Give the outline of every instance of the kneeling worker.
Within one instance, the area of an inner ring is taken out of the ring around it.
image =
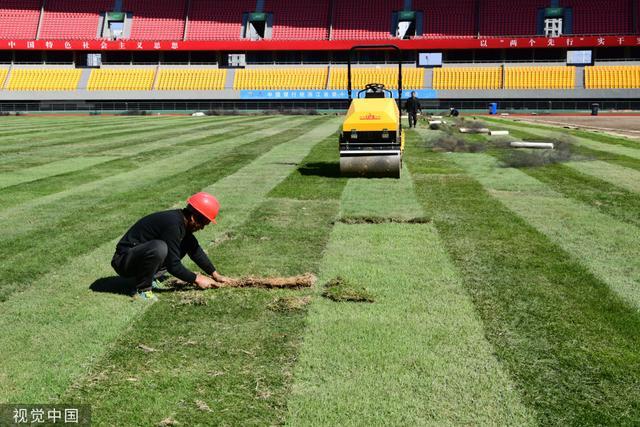
[[[219,283],[228,283],[233,280],[218,273],[212,263],[199,244],[193,233],[202,229],[211,222],[216,223],[215,219],[220,207],[218,200],[208,193],[200,192],[190,197],[187,201],[188,205],[184,208],[153,213],[140,219],[129,229],[118,243],[111,264],[119,276],[136,279],[136,298],[154,301],[158,298],[151,292],[155,274],[166,267],[167,272],[179,279],[189,283],[194,283],[201,289],[219,286]],[[192,272],[182,264],[181,260],[185,255],[189,256],[202,270],[213,278]]]

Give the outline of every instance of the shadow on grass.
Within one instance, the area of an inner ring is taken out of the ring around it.
[[[107,277],[100,278],[93,282],[89,287],[92,291],[97,292],[109,293],[130,296],[132,295],[135,284],[132,279],[125,278],[118,276],[113,276]]]
[[[308,176],[317,176],[331,178],[341,178],[340,169],[339,163],[331,162],[314,162],[310,163],[306,163],[298,169],[301,175]]]

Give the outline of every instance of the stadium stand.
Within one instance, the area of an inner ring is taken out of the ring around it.
[[[438,68],[434,69],[433,80],[433,88],[440,90],[471,90],[498,89],[502,88],[502,69],[499,67],[470,67],[450,68]]]
[[[41,10],[42,0],[2,0],[0,3],[0,38],[7,39],[35,39]]]
[[[391,38],[391,16],[393,11],[403,10],[403,2],[400,0],[370,0],[365,3],[355,0],[336,1],[335,5],[334,20],[332,34],[332,39],[387,39]]]
[[[303,2],[298,0],[265,0],[264,11],[273,13],[273,39],[298,39],[321,40],[328,38],[328,32],[329,22],[328,22],[330,3],[328,0],[319,0],[312,3]]]
[[[156,87],[157,90],[220,90],[224,89],[226,74],[226,70],[220,69],[161,69],[159,73],[158,80]]]
[[[475,11],[475,0],[460,0],[454,3],[445,3],[440,0],[413,0],[413,9],[424,12],[423,36],[432,38],[455,37],[473,37],[475,32],[474,28],[476,20]]]
[[[573,34],[628,34],[633,32],[633,12],[631,6],[632,2],[627,0],[609,0],[605,2],[598,0],[561,0],[560,6],[565,7],[569,7],[573,9]]]
[[[500,36],[535,35],[537,27],[537,9],[549,7],[551,1],[547,0],[486,0],[480,3],[480,34],[488,36]]]
[[[42,27],[40,33],[40,38],[51,39],[95,39],[98,33],[99,16],[100,12],[110,11],[113,7],[113,0],[99,0],[79,2],[74,0],[47,0],[42,21]]]
[[[261,90],[282,89],[325,89],[327,78],[327,68],[302,68],[298,69],[251,69],[237,70],[234,79],[234,89],[238,90],[247,89]]]
[[[242,27],[242,14],[245,12],[250,12],[254,10],[256,5],[256,0],[221,0],[214,3],[209,0],[191,0],[187,37],[188,40],[235,40],[240,39]]]
[[[640,88],[640,66],[593,66],[591,67],[585,67],[585,88],[590,89],[625,89]]]
[[[118,91],[145,90],[151,90],[154,82],[155,69],[148,68],[146,69],[128,69],[96,69],[92,70],[87,86],[87,89],[91,91],[104,90]]]
[[[182,40],[184,35],[185,15],[185,11],[186,5],[185,0],[124,0],[123,5],[123,10],[133,13],[133,21],[130,38],[137,40]],[[218,2],[210,2],[211,5],[216,5]]]
[[[575,67],[569,66],[545,66],[543,67],[506,67],[505,72],[504,89],[571,89],[575,88]]]
[[[397,68],[352,68],[352,79],[353,89],[359,90],[364,88],[366,84],[374,82],[384,84],[387,89],[397,89],[398,84]],[[424,73],[424,68],[417,68],[403,67],[403,89],[418,89],[423,87]],[[343,90],[347,88],[347,68],[331,68],[329,80],[329,89]]]
[[[63,91],[76,90],[81,76],[81,70],[73,69],[16,69],[14,68],[11,73],[7,88],[13,91]]]

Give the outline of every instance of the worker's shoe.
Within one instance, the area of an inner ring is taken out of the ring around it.
[[[148,290],[146,291],[137,291],[134,296],[133,295],[134,300],[138,300],[148,302],[153,302],[158,301],[158,297],[154,294],[152,290]]]

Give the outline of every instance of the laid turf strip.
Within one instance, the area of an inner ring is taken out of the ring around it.
[[[187,147],[192,147],[206,145],[247,134],[256,130],[255,126],[246,124],[232,125],[227,124],[215,130],[207,130],[192,132],[182,138],[161,139],[145,144],[136,144],[132,147],[128,147],[104,151],[103,153],[118,157],[114,160],[73,172],[57,174],[46,178],[15,185],[0,190],[0,216],[2,211],[8,208],[30,200],[41,202],[43,196],[62,192],[84,184],[99,181],[103,179],[136,169],[142,165],[160,160],[164,158],[179,154]],[[279,122],[272,122],[273,126],[277,126]]]
[[[577,259],[612,289],[636,308],[640,310],[640,258],[629,256],[629,248],[640,247],[640,228],[617,220],[600,212],[596,209],[563,196],[537,180],[516,169],[510,168],[500,168],[495,158],[482,154],[459,154],[453,159],[506,206],[539,230]]]
[[[114,345],[112,350],[99,362],[77,387],[70,389],[64,400],[92,403],[92,421],[98,424],[132,425],[155,424],[169,417],[185,425],[273,425],[282,422],[285,412],[292,366],[296,360],[296,352],[304,327],[304,310],[274,311],[269,309],[270,304],[281,298],[303,299],[310,291],[274,291],[254,289],[227,289],[214,291],[161,294],[162,299],[133,324]],[[263,274],[286,275],[316,270],[338,208],[338,201],[295,201],[288,199],[269,199],[256,209],[245,225],[235,231],[234,238],[209,249],[220,270],[232,275]],[[137,347],[141,343],[157,351],[146,353]],[[204,402],[211,412],[197,409]]]
[[[348,225],[339,223],[334,228],[322,264],[320,282],[325,283],[338,276],[355,287],[365,287],[374,303],[335,302],[324,298],[314,300],[309,316],[309,323],[296,369],[287,425],[378,425],[382,420],[388,425],[426,425],[503,424],[530,425],[532,418],[492,354],[492,350],[483,337],[482,327],[434,228],[430,225],[393,223]],[[398,216],[423,216],[415,200],[408,170],[403,170],[401,181],[351,179],[344,191],[341,203],[341,215]],[[392,198],[394,203],[385,203],[384,184],[404,191]],[[367,203],[362,196],[362,192],[370,196]]]
[[[634,183],[627,178],[634,173],[622,176],[619,182],[612,179],[610,183],[586,174],[579,172],[588,168],[591,172],[591,167],[571,162],[571,163],[552,165],[540,168],[524,168],[520,170],[545,184],[555,191],[580,202],[595,208],[605,214],[638,227],[640,223],[640,198],[637,193],[623,189],[628,186],[632,187]],[[603,174],[600,166],[596,166],[599,170],[593,171],[593,175],[606,176],[611,177],[610,166],[615,170],[619,167],[603,162],[596,161],[588,163],[600,164],[601,162],[606,170]]]
[[[489,192],[475,179],[465,174],[430,174],[422,167],[422,174],[414,174],[417,193],[427,212],[432,214],[443,243],[462,275],[462,279],[484,324],[485,335],[516,384],[524,402],[534,411],[538,423],[544,425],[633,425],[640,421],[640,409],[635,391],[640,381],[640,320],[637,311],[592,274],[586,266],[592,259],[570,255],[523,219],[505,207],[506,198],[497,199],[495,190]],[[422,164],[425,158],[435,158],[437,163],[450,162],[459,155],[437,154],[409,145],[408,163],[411,170],[416,159]],[[508,182],[525,196],[528,188],[536,188],[528,180],[518,176],[518,180]],[[526,202],[530,210],[541,209],[546,212],[547,206],[537,197]],[[544,222],[562,217],[545,215]],[[610,238],[617,242],[618,235],[610,234]],[[548,199],[555,204],[561,198]]]
[[[71,258],[114,238],[136,219],[149,211],[149,205],[165,206],[183,195],[196,192],[203,186],[235,171],[267,150],[286,141],[293,135],[305,133],[306,126],[300,126],[260,140],[228,148],[227,153],[206,147],[194,149],[166,160],[175,169],[172,173],[168,167],[160,170],[152,169],[146,179],[132,182],[120,189],[107,188],[96,194],[81,193],[77,197],[61,199],[59,203],[46,205],[43,210],[51,213],[26,227],[9,234],[0,241],[0,248],[6,248],[8,255],[0,261],[0,267],[5,273],[6,282],[0,286],[0,301],[12,292],[26,285],[29,281]],[[42,215],[42,211],[31,212],[31,216]],[[55,205],[59,205],[59,211],[54,213]],[[33,241],[39,241],[38,246],[34,248]],[[122,209],[125,200],[127,209]],[[97,216],[101,221],[94,221]],[[157,175],[161,170],[162,176]]]
[[[132,419],[144,423],[154,423],[166,417],[191,425],[221,425],[272,424],[281,421],[284,414],[291,366],[295,360],[295,352],[304,326],[303,312],[273,311],[267,308],[280,298],[304,301],[308,291],[229,290],[206,291],[206,306],[191,303],[192,295],[162,294],[163,301],[147,312],[79,385],[70,389],[65,398],[99,403],[94,405],[94,421],[111,423],[125,422]],[[222,211],[219,224],[227,237],[209,249],[219,269],[226,274],[287,275],[316,270],[338,208],[337,201],[302,201],[287,199],[264,199],[264,194],[290,172],[318,139],[306,136],[285,147],[279,147],[242,170],[209,188],[225,203],[235,191],[224,182],[236,182],[240,193],[249,198]],[[139,342],[161,351],[147,354],[136,349]],[[196,401],[205,402],[212,412],[198,410]],[[268,185],[246,187],[248,178]],[[264,171],[280,163],[278,158],[291,166]],[[327,130],[313,130],[312,134],[321,137]],[[149,324],[154,325],[152,335],[144,327]],[[210,227],[209,236],[222,234]],[[205,242],[207,233],[201,233],[200,240]],[[131,396],[140,396],[134,403],[129,400]],[[241,214],[255,208],[250,216]],[[327,184],[316,182],[319,189]],[[120,415],[114,416],[113,411],[117,408]],[[139,381],[131,381],[133,374]],[[263,199],[262,205],[254,205]]]
[[[0,335],[0,349],[7,349],[2,355],[3,362],[0,366],[0,401],[32,401],[37,402],[57,400],[74,379],[86,373],[91,365],[108,349],[108,347],[147,305],[130,303],[124,296],[90,292],[87,288],[97,279],[114,275],[109,264],[117,238],[88,251],[44,276],[39,277],[21,292],[11,296],[0,311],[0,328],[5,332]],[[325,138],[338,122],[324,120],[314,127],[306,125],[307,132],[296,139],[286,139],[287,144],[277,146],[229,176],[206,188],[222,200],[222,208],[217,227],[211,227],[199,233],[200,242],[206,247],[209,241],[226,233],[245,222],[253,210],[265,201],[266,194],[295,168],[317,141]],[[146,207],[147,212],[171,207],[157,205],[152,197]],[[184,206],[184,193],[172,199],[175,207]],[[42,366],[57,366],[58,368],[42,372]],[[162,168],[155,168],[157,178],[162,175]],[[155,424],[158,420],[152,419],[147,424]],[[247,136],[248,142],[253,141],[252,136]],[[20,328],[16,324],[16,319],[20,319]],[[117,231],[118,237],[125,230]],[[276,133],[280,128],[269,132]]]
[[[270,197],[283,197],[307,200],[324,199],[339,199],[348,179],[340,177],[339,159],[337,153],[337,145],[338,138],[337,134],[328,137],[315,146],[293,173],[270,192]]]

